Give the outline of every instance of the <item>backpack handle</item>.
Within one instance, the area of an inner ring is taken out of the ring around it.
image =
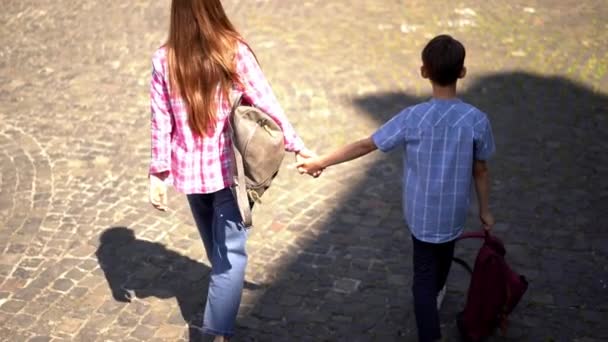
[[[458,241],[466,239],[486,239],[490,236],[490,232],[486,230],[483,229],[479,231],[465,232],[455,239]]]
[[[468,239],[483,239],[485,240],[490,237],[490,232],[482,228],[480,231],[465,232],[459,236],[456,240],[457,241]],[[452,260],[460,265],[471,275],[473,271],[472,267],[464,260],[458,257],[453,257]]]

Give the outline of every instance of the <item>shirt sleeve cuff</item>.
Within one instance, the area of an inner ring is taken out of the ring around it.
[[[290,152],[298,152],[305,148],[305,144],[304,143],[300,137],[296,136],[291,142],[286,145],[286,150]]]
[[[385,146],[382,145],[381,136],[378,132],[376,132],[372,134],[372,139],[374,143],[379,150],[383,152],[387,152],[389,149]]]
[[[167,163],[163,162],[152,162],[150,165],[149,170],[149,174],[156,174],[170,171],[170,168]]]

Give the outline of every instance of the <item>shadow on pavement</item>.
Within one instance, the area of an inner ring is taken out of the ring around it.
[[[126,227],[112,227],[105,230],[100,237],[100,243],[96,253],[99,265],[103,271],[113,296],[116,301],[128,303],[135,297],[141,299],[149,297],[155,297],[161,299],[176,298],[183,321],[189,325],[189,342],[203,340],[200,330],[208,288],[209,276],[211,271],[210,267],[181,254],[166,248],[163,244],[135,238],[134,230]],[[169,317],[169,324],[183,324],[179,317]],[[245,289],[259,289],[258,285],[246,282]]]
[[[121,302],[130,302],[133,297],[142,298],[153,297],[164,299],[175,297],[179,306],[184,321],[191,325],[200,326],[200,314],[203,310],[206,296],[210,267],[166,248],[163,244],[137,239],[131,229],[124,227],[112,227],[105,230],[100,237],[100,244],[96,252],[97,259],[112,292],[114,299]]]
[[[580,318],[573,306],[601,313],[606,308],[597,302],[597,293],[603,293],[602,284],[594,279],[604,271],[608,256],[608,235],[601,230],[608,224],[604,205],[608,199],[608,154],[608,98],[581,85],[560,77],[545,77],[522,72],[491,74],[473,82],[460,96],[490,115],[497,144],[497,153],[490,165],[492,181],[491,203],[498,223],[494,232],[507,242],[508,257],[514,268],[531,278],[531,288],[515,311],[507,341],[537,341],[555,338],[567,340],[592,334],[592,326],[577,324],[564,328],[563,322],[579,322]],[[254,334],[256,341],[268,338],[291,340],[310,338],[330,341],[359,340],[415,340],[415,327],[411,302],[411,241],[401,213],[401,150],[385,155],[376,155],[377,160],[366,169],[351,170],[336,178],[336,187],[351,189],[329,217],[316,222],[311,229],[320,233],[299,240],[303,252],[283,265],[276,282],[271,285],[250,313],[239,320],[241,339]],[[374,118],[379,126],[406,106],[425,100],[405,93],[382,93],[354,99],[354,104],[359,111]],[[458,267],[453,267],[449,281],[449,291],[441,313],[444,333],[450,339],[457,335],[454,318],[463,305],[469,276]],[[474,247],[457,246],[457,254],[473,257]],[[471,214],[467,226],[476,227],[478,222]],[[363,174],[362,181],[353,183],[355,173]],[[362,137],[354,136],[347,139],[353,141]]]
[[[206,265],[166,248],[163,244],[139,239],[135,237],[133,230],[125,227],[112,227],[105,230],[100,237],[100,244],[96,252],[96,257],[116,301],[129,303],[134,297],[142,299],[149,297],[155,297],[161,299],[176,298],[184,322],[189,323],[189,341],[197,341],[203,338],[199,329],[202,325],[202,319],[208,287],[210,268]],[[169,324],[183,324],[179,317],[169,317]],[[246,283],[244,288],[253,289],[259,288],[254,284]]]

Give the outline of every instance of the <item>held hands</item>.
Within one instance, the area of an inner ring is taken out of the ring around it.
[[[296,163],[295,165],[300,174],[304,174],[306,173],[316,178],[320,176],[324,169],[318,165],[319,157],[313,152],[305,148],[296,153]],[[313,165],[317,165],[314,168]]]
[[[162,174],[150,174],[149,179],[149,200],[153,207],[161,211],[168,211],[167,202],[167,186],[164,182],[164,179],[166,179],[167,175],[166,173]]]
[[[321,163],[320,157],[314,157],[302,161],[297,164],[298,170],[301,174],[305,173],[310,175],[316,178],[323,172],[324,168]]]

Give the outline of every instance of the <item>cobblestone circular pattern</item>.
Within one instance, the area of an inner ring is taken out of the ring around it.
[[[36,236],[45,217],[53,194],[53,184],[51,167],[49,157],[35,138],[16,127],[8,126],[3,126],[0,132],[0,146],[2,151],[0,155],[1,168],[0,193],[0,221],[3,238],[0,244],[0,252],[11,254],[20,254],[25,252],[32,243],[32,237]]]

